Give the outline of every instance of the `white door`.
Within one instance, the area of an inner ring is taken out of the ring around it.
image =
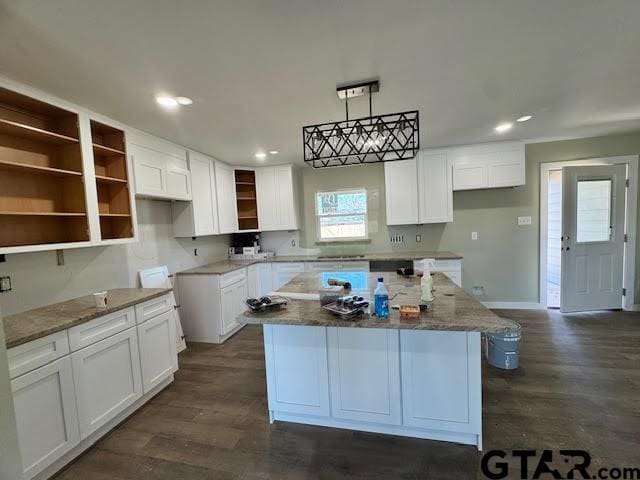
[[[561,312],[571,312],[604,309],[622,308],[623,286],[624,229],[626,186],[626,165],[613,165],[611,166],[584,166],[563,168],[562,243],[561,266],[562,270],[561,287]]]
[[[264,325],[265,356],[269,409],[273,411],[295,414],[303,414],[328,417],[330,412],[328,372],[326,345],[326,331],[325,327],[277,325]]]
[[[191,175],[192,191],[192,203],[194,230],[195,236],[211,235],[215,233],[214,228],[214,217],[212,191],[213,163],[207,158],[193,152],[189,152],[189,163]]]
[[[67,356],[17,378],[11,382],[15,411],[16,423],[25,479],[31,478],[77,445],[80,441],[72,372],[71,359]]]
[[[399,337],[398,330],[387,329],[338,328],[332,327],[327,329],[331,408],[332,416],[341,419],[399,425],[401,420]]]
[[[175,328],[174,311],[171,310],[143,323],[137,327],[143,386],[143,393],[147,393],[177,370],[177,355],[175,337]]]
[[[136,329],[134,327],[71,354],[81,437],[85,438],[112,419],[142,396],[140,361]]]
[[[453,221],[453,201],[452,168],[448,160],[446,152],[420,152],[418,158],[419,200],[419,223],[423,224],[430,223],[444,223]]]
[[[418,190],[417,169],[416,158],[413,159],[400,161],[388,162],[384,163],[385,175],[386,221],[387,225],[419,224],[418,199]]]
[[[221,234],[237,232],[238,228],[235,183],[234,172],[232,168],[222,164],[217,163],[215,167],[216,173],[216,184],[218,207],[218,213],[219,229]]]
[[[133,161],[135,176],[136,193],[142,195],[153,195],[167,196],[166,172],[167,164],[167,156],[159,152],[134,144],[129,144],[129,150]]]
[[[278,195],[276,183],[276,167],[256,168],[256,186],[259,224],[261,231],[278,230],[279,225],[278,216]]]

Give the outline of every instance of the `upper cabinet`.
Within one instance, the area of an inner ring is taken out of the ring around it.
[[[127,162],[125,135],[124,131],[91,119],[90,125],[98,205],[100,237],[102,241],[125,239],[131,239],[135,237],[135,213],[132,207],[133,203],[128,160]]]
[[[218,213],[219,233],[223,234],[236,232],[238,228],[236,193],[234,169],[227,165],[219,163],[215,167],[216,173],[216,191],[218,207]]]
[[[192,199],[191,186],[191,177],[188,167],[185,149],[166,141],[147,135],[136,133],[130,133],[128,137],[128,149],[133,161],[135,176],[136,196],[170,200],[183,200],[187,201]]]
[[[388,162],[384,164],[385,177],[386,221],[387,225],[419,224],[418,197],[417,160],[414,158],[407,160]]]
[[[525,184],[525,153],[524,142],[499,142],[465,146],[447,149],[453,166],[453,190],[463,190],[511,187]]]
[[[0,254],[58,248],[73,244],[86,246],[91,239],[86,176],[89,159],[82,156],[78,114],[0,87]]]
[[[191,177],[192,201],[181,201],[172,203],[172,208],[174,233],[175,237],[193,237],[218,234],[219,230],[215,167],[214,159],[189,150],[188,155],[188,165]]]
[[[290,165],[271,167],[263,167],[256,169],[256,187],[259,227],[260,231],[294,230],[299,229],[298,216],[298,184],[295,169]]]

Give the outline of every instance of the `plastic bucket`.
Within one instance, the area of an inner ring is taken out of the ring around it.
[[[507,332],[499,333],[487,333],[485,337],[486,339],[486,355],[488,363],[495,367],[508,370],[516,369],[519,365],[519,349],[522,336],[521,331],[521,326],[513,321],[513,329]]]

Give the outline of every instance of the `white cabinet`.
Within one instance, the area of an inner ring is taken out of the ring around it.
[[[272,263],[272,288],[274,291],[281,288],[296,276],[304,271],[304,263],[285,263]]]
[[[175,372],[178,368],[176,346],[176,327],[173,310],[161,314],[137,326],[143,391],[147,393]]]
[[[132,133],[128,133],[127,137],[128,145],[127,149],[132,158],[135,176],[136,196],[172,200],[191,200],[191,180],[186,158],[186,150],[163,140],[151,136]]]
[[[453,190],[463,190],[508,187],[516,186],[525,184],[525,148],[523,142],[497,142],[493,143],[456,147],[448,150],[453,167]]]
[[[238,328],[240,324],[236,318],[246,310],[245,300],[248,298],[247,289],[247,282],[244,276],[233,283],[221,289],[222,313],[222,335],[228,335]]]
[[[327,328],[331,408],[332,416],[339,419],[397,425],[401,420],[400,377],[399,330],[381,329],[338,328]]]
[[[140,361],[136,328],[133,327],[75,352],[71,355],[81,437],[85,438],[132,404],[142,396]]]
[[[481,423],[481,385],[480,334],[476,332],[444,332],[409,330],[400,330],[401,345],[403,424],[412,427],[462,432],[479,432]],[[453,383],[452,379],[463,379]]]
[[[219,233],[224,234],[238,231],[238,225],[235,184],[234,169],[221,163],[216,163],[215,168],[217,204],[218,204],[218,211]]]
[[[214,159],[189,150],[188,154],[189,168],[191,180],[192,198],[191,202],[172,202],[174,237],[194,237],[218,234],[218,215]]]
[[[256,189],[259,224],[260,231],[289,230],[295,230],[299,228],[298,219],[298,212],[297,183],[296,174],[292,165],[286,166],[256,168]]]
[[[419,184],[419,224],[453,222],[453,201],[452,168],[448,160],[446,151],[420,151],[418,155],[417,176]]]
[[[247,296],[251,298],[257,298],[262,296],[261,291],[260,282],[259,267],[258,263],[247,267]]]
[[[434,272],[441,272],[454,282],[458,287],[462,288],[462,259],[435,259],[432,270]],[[420,260],[416,260],[414,263],[414,269],[421,271],[423,267],[419,264]]]
[[[385,188],[387,225],[442,223],[451,222],[453,218],[452,174],[446,151],[420,151],[415,159],[385,163]]]
[[[385,177],[386,221],[387,225],[419,224],[418,196],[417,160],[415,159],[389,162],[384,163]]]
[[[256,265],[258,271],[260,296],[269,295],[273,290],[272,267],[271,263],[261,263]]]
[[[20,450],[23,464],[24,478],[30,479],[78,444],[80,440],[71,362],[69,355],[14,379],[11,383]]]
[[[12,348],[7,351],[7,358],[10,378],[12,379],[31,371],[68,354],[70,350],[69,341],[67,331],[61,331],[23,344]]]
[[[264,325],[265,356],[269,410],[278,412],[328,417],[330,413],[329,388],[328,377],[326,331],[325,327],[277,325]]]

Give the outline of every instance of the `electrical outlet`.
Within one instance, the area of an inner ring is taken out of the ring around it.
[[[531,225],[532,223],[532,217],[530,216],[520,216],[516,219],[518,220],[518,224],[519,226],[526,225]]]
[[[484,288],[483,286],[474,286],[472,290],[473,295],[477,297],[482,297],[485,295]]]
[[[4,292],[13,290],[12,289],[11,280],[9,276],[4,276],[6,277],[0,277],[0,292]]]
[[[397,234],[395,235],[391,235],[390,240],[391,243],[395,243],[396,244],[400,243],[404,243],[404,234]]]
[[[471,239],[474,240],[478,240],[478,232],[471,232]]]
[[[420,234],[416,234],[416,243],[420,243],[421,241],[421,236]]]

